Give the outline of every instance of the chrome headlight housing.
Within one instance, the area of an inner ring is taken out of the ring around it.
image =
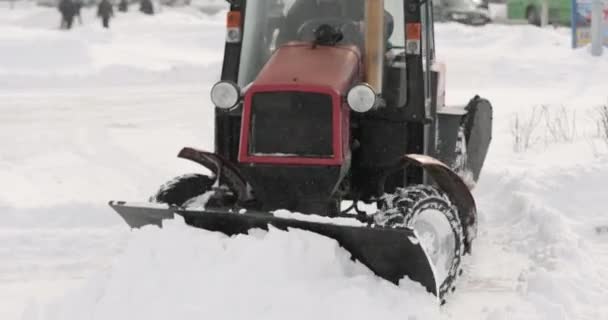
[[[229,110],[237,106],[238,102],[239,103],[241,92],[240,88],[234,83],[229,81],[220,81],[213,86],[211,90],[211,99],[214,105],[218,108],[224,110]]]
[[[370,85],[366,83],[362,83],[354,86],[348,91],[347,96],[347,102],[349,106],[353,111],[361,113],[367,112],[374,108],[378,103],[378,95]]]

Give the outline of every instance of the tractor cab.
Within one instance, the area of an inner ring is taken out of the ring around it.
[[[406,91],[404,70],[395,76],[395,69],[385,88],[381,88],[384,71],[381,67],[399,64],[405,67],[404,61],[406,40],[405,33],[406,28],[404,16],[406,2],[401,0],[284,0],[260,0],[241,9],[232,23],[236,26],[228,35],[229,42],[240,43],[240,51],[238,59],[238,69],[230,75],[232,81],[236,82],[240,88],[244,88],[252,83],[275,52],[283,46],[299,42],[313,45],[350,46],[359,51],[361,69],[361,74],[370,79],[357,79],[362,82],[373,83],[378,93],[386,91],[403,105],[405,101],[404,95],[399,96],[394,94]],[[420,21],[410,27],[413,34],[420,33]],[[393,63],[397,56],[402,58],[399,63]],[[420,36],[417,37],[418,50],[420,50]],[[294,57],[293,63],[297,62]]]
[[[320,47],[349,48],[358,56],[358,75],[351,84],[366,83],[378,99],[373,99],[374,105],[360,106],[366,111],[382,106],[392,106],[402,108],[401,117],[420,122],[429,119],[432,81],[432,65],[434,61],[434,46],[431,2],[415,0],[260,0],[254,1],[230,0],[230,8],[227,21],[227,30],[222,79],[235,85],[236,93],[225,84],[212,97],[225,97],[225,100],[213,100],[219,111],[241,110],[243,100],[239,98],[255,81],[271,59],[283,48],[296,44],[307,44],[309,50]],[[292,57],[290,63],[297,64],[299,68],[315,72],[316,65],[299,64],[297,55]],[[229,158],[234,159],[234,147]],[[362,89],[355,92],[370,92]]]
[[[340,199],[358,199],[371,203],[386,190],[390,191],[414,181],[421,183],[424,178],[422,170],[397,171],[386,177],[382,173],[404,155],[410,153],[425,154],[434,149],[433,132],[431,65],[433,58],[432,18],[429,2],[401,0],[260,0],[255,2],[231,1],[228,24],[222,80],[213,87],[211,94],[216,110],[216,151],[226,159],[238,165],[261,201],[263,210],[282,208],[303,212],[321,212],[340,213]]]

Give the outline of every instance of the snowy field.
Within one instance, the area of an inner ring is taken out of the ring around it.
[[[453,24],[437,25],[437,55],[447,63],[448,104],[464,104],[476,93],[488,98],[496,108],[494,138],[481,181],[474,191],[480,212],[480,233],[453,298],[442,309],[417,285],[405,279],[398,287],[377,278],[329,239],[305,232],[287,233],[275,230],[231,238],[185,227],[181,221],[172,222],[162,231],[152,227],[132,233],[106,204],[109,199],[143,200],[153,193],[159,184],[177,174],[200,169],[174,156],[183,145],[212,149],[212,108],[208,99],[209,86],[219,78],[224,32],[224,15],[209,16],[192,9],[166,9],[151,18],[136,13],[118,14],[109,31],[102,29],[92,10],[84,12],[84,23],[70,32],[58,31],[59,17],[55,9],[36,8],[20,3],[11,11],[0,1],[0,251],[0,319],[229,319],[581,319],[608,319],[608,233],[599,232],[608,225],[608,214],[604,201],[608,196],[608,144],[599,137],[597,107],[608,104],[608,56],[592,59],[585,50],[571,51],[568,29],[540,29],[527,26],[490,26],[474,28]]]

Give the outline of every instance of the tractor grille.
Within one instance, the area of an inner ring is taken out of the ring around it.
[[[277,92],[273,93],[257,93],[253,95],[251,110],[251,127],[249,149],[249,153],[255,156],[318,157],[325,158],[333,156],[332,139],[332,100],[330,95],[314,93],[290,92]]]

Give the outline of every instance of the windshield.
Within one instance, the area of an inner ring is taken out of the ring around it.
[[[341,43],[348,43],[363,46],[364,0],[258,0],[250,2],[246,9],[239,75],[239,85],[243,87],[252,82],[275,50],[283,44],[292,41],[307,41],[312,40],[311,35],[319,24],[328,24],[341,27],[344,38]],[[385,0],[385,22],[390,26],[386,28],[388,31],[387,48],[404,48],[403,0]]]

